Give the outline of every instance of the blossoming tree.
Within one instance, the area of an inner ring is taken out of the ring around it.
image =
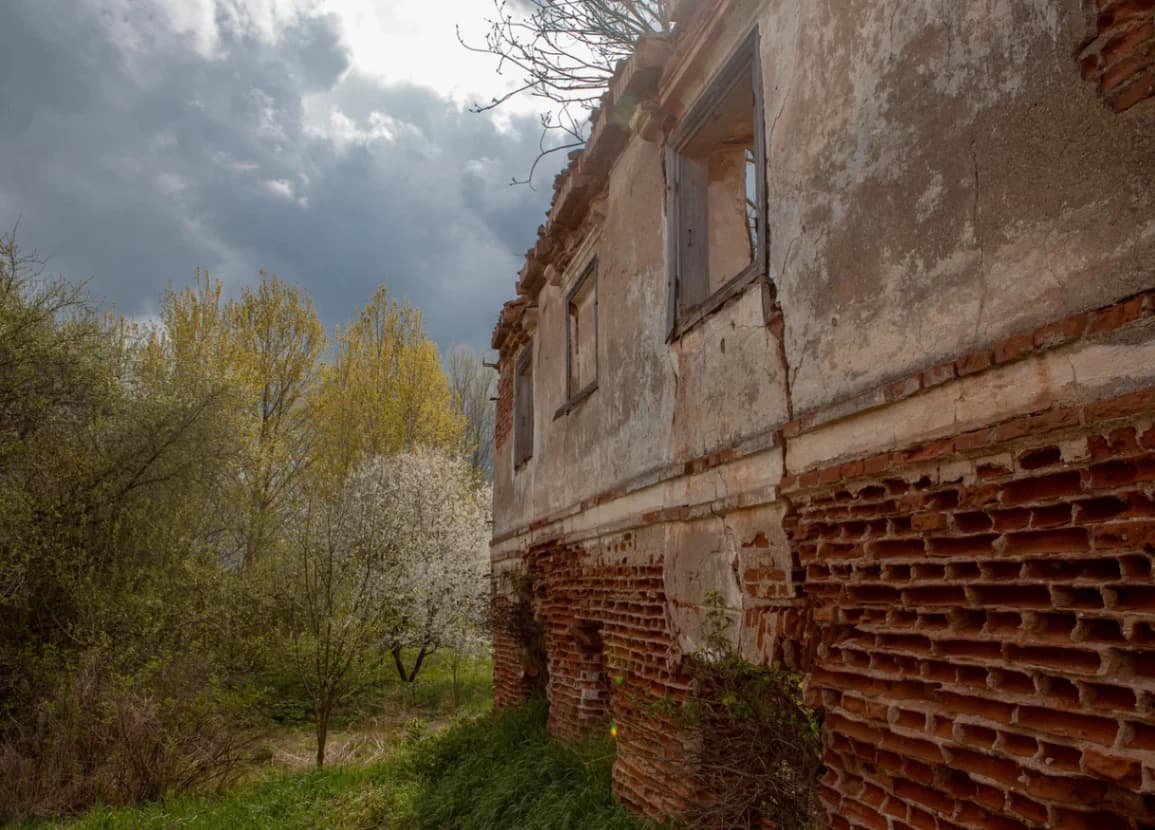
[[[476,649],[484,640],[489,593],[488,554],[490,487],[478,486],[467,461],[436,449],[418,448],[391,456],[368,459],[353,476],[349,484],[356,512],[371,517],[379,548],[376,587],[381,597],[383,642],[403,682],[414,682],[427,655],[445,647],[460,655]]]

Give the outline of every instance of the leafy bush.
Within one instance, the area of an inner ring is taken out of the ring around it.
[[[802,704],[801,676],[776,667],[757,666],[740,657],[726,632],[732,623],[718,594],[707,597],[706,646],[686,659],[686,668],[694,683],[692,694],[680,708],[681,722],[697,737],[694,750],[686,760],[694,791],[702,796],[679,817],[688,830],[744,830],[762,827],[767,819],[780,830],[806,830],[820,826],[817,796],[821,768],[820,729],[817,714]]]
[[[253,732],[245,729],[241,714],[247,709],[246,701],[227,689],[205,680],[190,687],[177,666],[170,681],[146,685],[113,676],[108,670],[113,661],[89,651],[71,673],[64,675],[55,695],[39,699],[30,722],[11,725],[0,750],[0,809],[10,817],[69,813],[95,803],[129,804],[158,799],[167,793],[222,786],[233,780],[250,750]]]

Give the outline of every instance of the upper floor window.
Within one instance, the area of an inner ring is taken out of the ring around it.
[[[534,398],[532,344],[528,344],[525,348],[516,365],[514,396],[515,409],[514,432],[514,465],[519,466],[532,457],[534,441]]]
[[[698,101],[667,146],[667,213],[669,248],[669,323],[671,336],[677,336],[745,284],[766,273],[767,244],[764,122],[757,30],[751,34]]]
[[[595,257],[567,293],[566,306],[566,333],[567,355],[566,363],[567,383],[567,402],[572,404],[589,395],[597,387],[598,354],[597,260]]]

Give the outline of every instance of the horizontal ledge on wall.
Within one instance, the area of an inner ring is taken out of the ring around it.
[[[1101,308],[1074,314],[1029,330],[1016,333],[989,347],[965,354],[955,359],[929,366],[847,398],[803,412],[784,426],[783,431],[785,438],[792,438],[864,412],[913,397],[948,382],[980,373],[1086,339],[1112,332],[1146,318],[1155,317],[1155,290],[1133,295]]]

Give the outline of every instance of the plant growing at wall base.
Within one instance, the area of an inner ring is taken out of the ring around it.
[[[740,656],[727,633],[734,622],[727,616],[722,598],[714,591],[708,597],[704,647],[686,658],[684,668],[693,682],[693,691],[678,711],[683,725],[698,736],[686,765],[694,791],[703,795],[678,817],[688,830],[759,828],[768,820],[779,830],[799,830],[820,827],[817,801],[818,779],[821,768],[820,727],[816,714],[801,702],[801,676],[780,668],[754,665]]]

